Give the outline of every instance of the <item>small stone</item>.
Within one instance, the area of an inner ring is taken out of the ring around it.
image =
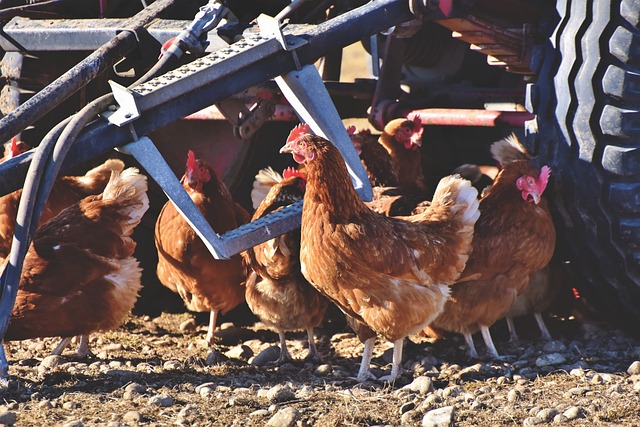
[[[277,346],[271,346],[266,348],[266,349],[262,351],[252,359],[251,364],[255,366],[264,366],[269,363],[274,362],[279,358],[280,354],[280,348]]]
[[[125,387],[125,391],[128,392],[136,394],[143,394],[146,392],[146,388],[142,385],[138,383],[130,383]]]
[[[401,424],[404,425],[415,425],[419,422],[421,414],[417,411],[413,410],[409,410],[401,415]]]
[[[333,367],[329,364],[324,364],[320,365],[315,369],[314,374],[317,376],[326,376],[332,373],[333,371]]]
[[[248,415],[252,418],[257,417],[264,417],[269,415],[270,413],[269,411],[264,409],[260,409],[252,412]]]
[[[633,389],[635,391],[640,391],[640,381],[639,381],[635,383],[634,382]]]
[[[70,410],[75,409],[80,407],[80,404],[74,401],[63,402],[62,408],[65,409]]]
[[[570,375],[572,376],[579,377],[584,377],[585,375],[585,373],[583,369],[581,368],[575,368],[570,371]]]
[[[250,347],[243,345],[239,345],[233,347],[225,353],[225,356],[232,359],[237,359],[248,360],[254,354]]]
[[[55,355],[49,355],[43,359],[40,365],[41,366],[45,368],[53,368],[59,366],[62,362],[63,364],[64,360],[61,356]]]
[[[552,409],[544,409],[538,412],[538,413],[536,417],[541,419],[542,421],[546,423],[550,423],[554,419],[557,414],[558,416],[558,411],[555,409],[550,408]]]
[[[433,386],[431,378],[424,376],[420,376],[415,378],[411,383],[401,388],[405,389],[421,394],[426,394],[433,390]]]
[[[539,418],[534,416],[535,417],[528,417],[524,419],[523,424],[525,426],[533,426],[540,425],[545,423],[546,422]]]
[[[296,426],[297,422],[300,418],[300,414],[298,410],[292,407],[285,407],[287,408],[280,409],[267,423],[268,426],[275,427],[292,427]]]
[[[48,409],[52,409],[53,407],[53,405],[50,400],[45,400],[47,399],[40,401],[37,406],[39,407],[37,408]]]
[[[446,388],[445,388],[442,393],[442,397],[446,399],[447,398],[454,398],[461,394],[465,392],[464,388],[460,386],[451,386]]]
[[[583,409],[579,407],[574,406],[565,410],[562,415],[568,420],[571,421],[579,418],[583,418],[584,416],[584,411]]]
[[[12,425],[16,423],[17,418],[17,414],[15,412],[7,411],[5,412],[0,413],[0,424],[8,425]]]
[[[141,413],[137,411],[128,411],[128,412],[124,414],[123,418],[122,418],[124,422],[132,422],[137,423],[142,421],[143,417]]]
[[[199,412],[197,407],[190,404],[188,404],[182,408],[179,412],[178,415],[178,419],[181,420],[185,420],[191,417],[199,415]]]
[[[152,405],[163,407],[167,407],[172,406],[174,402],[172,397],[166,394],[159,394],[161,395],[156,395],[151,397],[149,400],[149,404]]]
[[[565,344],[561,341],[552,341],[548,342],[544,345],[543,350],[546,353],[558,353],[565,352],[567,348]]]
[[[624,393],[624,390],[621,384],[617,384],[612,386],[606,391],[611,394],[616,393],[620,394]]]
[[[446,406],[441,408],[435,409],[430,411],[425,414],[422,420],[422,427],[448,427],[452,425],[453,421],[453,416],[454,406]]]
[[[182,322],[179,326],[179,330],[184,333],[187,332],[192,332],[196,330],[197,326],[195,319],[191,318]]]
[[[604,382],[604,381],[601,375],[597,374],[595,374],[591,379],[591,384],[603,384]]]
[[[72,421],[68,421],[63,424],[62,423],[62,427],[84,427],[84,423],[80,420],[70,420]]]
[[[267,391],[267,397],[271,402],[275,403],[279,403],[294,399],[295,398],[295,394],[291,388],[287,385],[278,384]]]
[[[507,397],[508,402],[512,403],[516,401],[520,398],[522,394],[519,390],[515,389],[513,389],[508,392]]]
[[[176,360],[168,360],[170,361],[166,361],[163,365],[163,368],[166,370],[177,370],[181,368],[182,367],[182,363],[180,361]]]
[[[546,354],[537,358],[535,363],[537,367],[552,366],[559,365],[565,363],[566,359],[561,353],[549,353],[551,354]]]
[[[559,414],[555,416],[553,422],[556,424],[560,424],[565,423],[569,420],[562,414]]]
[[[414,409],[416,405],[415,404],[414,402],[407,402],[403,404],[402,404],[400,408],[400,413],[403,414],[409,411]]]
[[[626,372],[630,375],[636,375],[640,374],[640,361],[634,361],[629,367]]]

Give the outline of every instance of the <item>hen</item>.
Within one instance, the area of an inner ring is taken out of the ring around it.
[[[372,133],[367,129],[357,132],[355,126],[349,126],[347,130],[353,145],[366,171],[372,187],[380,186],[385,187],[394,187],[398,185],[398,175],[394,167],[392,159],[390,155],[384,147],[378,142],[379,136],[370,134]]]
[[[244,301],[244,288],[240,285],[244,280],[240,255],[236,255],[227,260],[216,260],[199,237],[175,207],[169,200],[162,209],[157,220],[155,230],[155,241],[159,259],[157,269],[157,277],[163,285],[180,295],[189,310],[199,312],[210,312],[210,320],[206,339],[210,346],[214,345],[214,334],[218,313],[226,313]],[[249,212],[233,201],[229,191],[208,163],[196,158],[193,152],[189,150],[185,173],[180,180],[185,190],[206,219],[217,233],[223,233],[249,221]]]
[[[477,191],[465,180],[455,177],[444,178],[440,183],[430,208],[420,215],[403,218],[388,218],[369,209],[354,190],[345,164],[337,149],[328,141],[320,137],[308,134],[309,125],[301,125],[292,131],[282,151],[292,153],[295,161],[306,165],[307,180],[302,217],[300,262],[302,273],[311,284],[355,321],[394,343],[393,363],[390,375],[383,380],[394,381],[400,373],[404,338],[418,331],[431,322],[442,310],[449,294],[449,285],[455,282],[464,268],[470,252],[474,224],[478,217]],[[358,380],[363,381],[370,377],[369,367],[375,336],[366,339]]]
[[[558,284],[564,281],[564,266],[552,260],[546,267],[532,274],[528,284],[517,297],[513,305],[505,317],[508,325],[511,340],[519,339],[512,318],[529,314],[533,315],[540,330],[542,338],[548,340],[552,338],[541,313],[549,307],[560,293]],[[492,144],[491,153],[500,165],[505,165],[517,160],[530,159],[530,155],[522,145],[513,133],[508,137]]]
[[[442,314],[435,319],[431,326],[441,330],[459,333],[465,337],[471,357],[478,357],[471,335],[480,329],[489,353],[495,358],[499,357],[490,335],[489,327],[507,314],[519,294],[527,288],[532,274],[542,269],[549,263],[554,250],[556,233],[546,202],[542,197],[551,172],[547,166],[539,167],[529,160],[523,159],[508,163],[498,174],[495,181],[480,201],[480,218],[476,224],[472,252],[460,281],[451,287],[451,296]]]
[[[116,159],[110,159],[101,165],[88,171],[84,176],[62,176],[56,179],[46,204],[40,220],[40,224],[44,223],[67,207],[90,195],[100,194],[104,189],[111,176],[112,171],[121,172],[124,168],[124,163]],[[8,256],[15,227],[15,221],[21,196],[22,189],[0,197],[0,260]],[[5,152],[5,160],[20,154],[29,148],[23,143],[14,140]]]
[[[423,128],[419,116],[410,119],[400,118],[392,120],[388,122],[378,140],[380,144],[384,147],[391,157],[394,173],[397,177],[397,186],[422,193],[426,191],[426,183],[422,167],[421,155],[419,150],[422,144],[422,138]]]
[[[133,254],[136,244],[131,235],[149,206],[146,177],[133,167],[122,172],[114,171],[102,194],[87,197],[63,210],[56,216],[40,226],[26,255],[16,300],[4,340],[20,340],[41,337],[60,336],[64,337],[53,354],[60,354],[73,336],[81,336],[78,354],[82,356],[89,354],[88,335],[94,332],[114,329],[122,323],[134,305],[141,287],[141,269]]]
[[[246,291],[245,295],[249,308],[264,323],[278,332],[281,352],[277,364],[292,359],[286,347],[285,331],[306,330],[310,349],[306,359],[319,359],[315,345],[313,328],[319,325],[322,321],[329,302],[309,284],[301,273],[299,256],[300,244],[300,229],[285,234],[258,245],[242,253],[247,271]],[[261,218],[286,206],[303,199],[306,183],[304,175],[291,168],[284,170],[283,177],[271,189],[265,199],[261,202],[253,216],[252,221]]]

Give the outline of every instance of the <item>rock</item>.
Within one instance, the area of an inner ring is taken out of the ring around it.
[[[411,410],[401,414],[401,424],[404,425],[417,425],[419,422],[421,414],[417,411],[413,410]]]
[[[292,407],[285,407],[287,408],[280,409],[267,423],[268,426],[275,427],[296,427],[297,422],[300,418],[300,414],[298,410]]]
[[[185,420],[195,416],[199,415],[199,411],[198,408],[190,404],[188,404],[182,408],[179,412],[178,415],[178,419],[181,420]]]
[[[248,415],[252,418],[257,417],[262,417],[267,416],[271,413],[269,411],[264,409],[260,409],[252,412]]]
[[[143,417],[141,413],[137,411],[129,411],[123,415],[123,421],[126,422],[138,423],[142,421]]]
[[[414,409],[416,405],[415,404],[414,402],[405,402],[407,403],[402,404],[400,408],[400,413],[403,414]]]
[[[312,387],[308,385],[304,385],[299,391],[295,393],[295,397],[298,399],[308,399],[312,397],[316,392]]]
[[[130,383],[125,387],[125,391],[128,392],[138,394],[143,394],[146,392],[146,388],[142,385],[138,383]]]
[[[152,405],[163,407],[167,407],[172,406],[174,402],[172,397],[166,394],[159,394],[161,395],[156,395],[151,397],[149,400],[149,404]]]
[[[182,363],[180,361],[176,360],[168,360],[170,361],[167,361],[163,364],[163,368],[166,370],[176,370],[181,368],[182,367]]]
[[[556,424],[562,424],[567,422],[568,420],[564,415],[560,414],[559,414],[555,416],[553,422]]]
[[[62,427],[84,427],[84,423],[80,420],[70,420],[72,421],[68,421],[63,424],[62,423]]]
[[[267,397],[271,402],[275,403],[279,403],[294,399],[295,398],[295,394],[291,388],[287,385],[278,384],[267,391]]]
[[[567,348],[565,344],[561,341],[552,341],[548,342],[544,345],[543,350],[546,353],[560,353],[565,352]]]
[[[640,361],[634,361],[629,367],[626,372],[630,375],[639,375],[640,373]]]
[[[265,349],[255,356],[251,362],[252,365],[259,366],[264,366],[269,363],[274,362],[279,358],[280,354],[280,348],[277,346],[270,346]]]
[[[548,423],[552,422],[555,417],[559,413],[556,409],[548,408],[549,409],[544,409],[540,410],[536,416],[536,417],[541,419],[543,422]]]
[[[551,354],[546,354],[537,358],[535,363],[537,367],[552,366],[559,365],[565,363],[566,359],[564,355],[560,353],[549,353]]]
[[[0,413],[0,424],[8,425],[12,425],[16,423],[17,418],[17,414],[14,412],[9,411],[5,411]]]
[[[573,406],[564,411],[562,415],[568,420],[571,421],[579,418],[583,418],[585,414],[583,409],[579,407]]]
[[[519,399],[521,399],[520,398],[522,394],[518,389],[513,389],[509,391],[507,395],[507,401],[511,403],[513,403]]]
[[[72,410],[80,407],[80,404],[74,401],[66,401],[68,402],[64,402],[62,406],[64,408],[62,409]]]
[[[46,409],[50,409],[53,408],[53,405],[50,400],[46,399],[41,401],[37,404],[38,408]],[[1,422],[0,424],[2,424]]]
[[[528,417],[524,419],[523,424],[525,426],[533,426],[540,425],[545,423],[546,422],[536,416],[533,417]]]
[[[421,376],[416,378],[409,384],[401,388],[404,390],[405,389],[421,394],[426,394],[433,390],[433,387],[431,378],[425,376]]]
[[[464,393],[465,391],[463,387],[459,386],[451,386],[446,388],[445,388],[442,393],[442,397],[446,399],[449,398],[454,398]]]
[[[191,318],[182,322],[179,326],[179,330],[184,333],[187,332],[192,332],[196,330],[197,326],[195,319]]]
[[[422,427],[447,427],[452,426],[453,422],[453,416],[454,406],[446,406],[441,408],[440,408],[427,412],[424,416],[422,420]]]
[[[238,359],[247,360],[253,356],[253,352],[249,346],[243,345],[238,345],[225,352],[225,356],[232,359]]]
[[[326,376],[332,373],[333,371],[333,367],[329,364],[324,364],[320,365],[315,369],[314,374],[317,376]]]
[[[49,355],[43,359],[40,365],[44,368],[53,368],[59,366],[62,362],[63,364],[64,360],[61,356],[55,355]]]

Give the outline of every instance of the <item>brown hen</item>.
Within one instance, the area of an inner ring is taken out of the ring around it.
[[[307,175],[301,230],[301,271],[312,285],[354,320],[394,343],[392,373],[383,380],[394,381],[400,373],[404,338],[418,331],[431,322],[441,311],[448,297],[450,285],[455,282],[464,268],[470,252],[474,224],[478,217],[477,191],[471,187],[469,182],[455,177],[447,177],[441,181],[431,206],[422,214],[405,218],[389,218],[374,212],[365,205],[353,188],[345,163],[336,148],[328,141],[320,137],[308,134],[309,126],[303,125],[292,131],[282,152],[290,152],[298,163],[305,163]],[[363,381],[371,376],[369,368],[375,337],[366,339],[358,380]]]
[[[216,260],[199,237],[176,208],[169,200],[162,209],[157,220],[155,230],[155,241],[159,259],[157,269],[157,275],[162,284],[180,295],[189,310],[199,312],[210,312],[210,319],[206,339],[210,346],[214,346],[214,335],[218,313],[226,313],[244,301],[244,288],[240,285],[244,280],[240,255],[236,255],[227,260]],[[221,234],[249,221],[249,212],[234,202],[228,189],[208,163],[203,160],[196,159],[195,154],[189,150],[185,173],[181,179],[183,187],[205,218],[216,232]]]
[[[114,171],[102,194],[87,197],[62,211],[56,216],[40,226],[26,255],[16,300],[4,340],[18,340],[41,337],[60,336],[65,337],[53,353],[60,354],[73,336],[81,336],[78,354],[82,356],[89,354],[88,337],[90,333],[114,329],[124,321],[137,299],[141,283],[141,269],[133,254],[136,244],[131,235],[149,206],[146,177],[133,167],[122,172]]]
[[[276,330],[279,335],[281,352],[277,363],[292,360],[287,349],[285,335],[285,331],[306,330],[310,349],[306,359],[319,360],[315,344],[313,328],[321,324],[329,302],[310,285],[301,273],[299,256],[300,244],[300,229],[282,235],[249,249],[242,254],[247,269],[246,298],[248,305],[252,311],[265,325]],[[274,184],[264,200],[260,203],[251,220],[255,220],[303,199],[306,182],[304,175],[290,167],[283,172],[284,178]]]

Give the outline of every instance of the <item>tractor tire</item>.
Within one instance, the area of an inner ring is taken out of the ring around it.
[[[559,241],[566,244],[570,262],[579,279],[577,289],[592,306],[608,313],[610,320],[640,321],[640,30],[640,0],[557,0],[555,8],[541,28],[548,29],[549,37],[533,51],[532,67],[539,79],[528,90],[528,106],[537,116],[537,154],[541,160],[552,167],[553,187],[550,192],[559,230]]]

